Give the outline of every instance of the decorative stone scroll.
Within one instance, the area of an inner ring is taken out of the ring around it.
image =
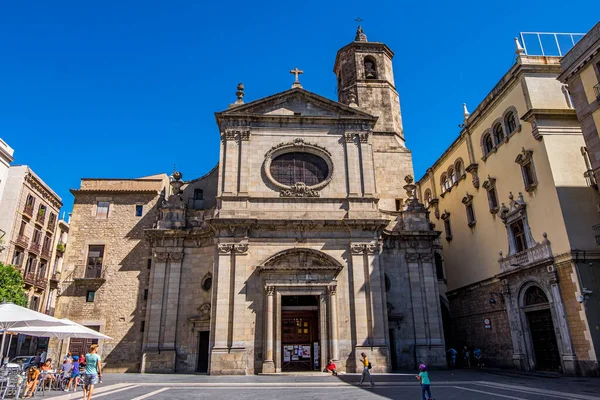
[[[198,320],[202,321],[209,320],[210,318],[211,311],[211,307],[210,303],[206,302],[197,308],[198,316]]]
[[[290,189],[282,189],[280,193],[280,197],[319,197],[320,193],[317,190],[311,189],[302,182],[298,182],[293,185]]]

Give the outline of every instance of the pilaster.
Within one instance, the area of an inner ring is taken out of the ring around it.
[[[348,197],[357,197],[361,195],[361,176],[359,155],[359,151],[357,141],[359,140],[356,132],[344,132],[344,142],[346,150],[347,177],[348,181]]]

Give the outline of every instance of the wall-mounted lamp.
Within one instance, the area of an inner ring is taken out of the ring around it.
[[[503,293],[493,292],[488,293],[490,294],[489,304],[491,305],[495,305],[497,301],[496,302],[496,298],[500,299],[503,304],[505,300],[504,297]]]

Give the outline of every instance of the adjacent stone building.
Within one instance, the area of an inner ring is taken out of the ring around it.
[[[26,165],[10,166],[6,178],[6,182],[0,203],[0,229],[6,233],[4,240],[5,249],[0,255],[0,261],[6,264],[11,264],[22,271],[24,278],[25,288],[29,307],[34,310],[43,312],[47,298],[47,293],[49,274],[54,249],[53,245],[57,227],[57,217],[62,204],[61,198],[39,177]]]
[[[590,227],[600,221],[597,208],[598,194],[585,178],[587,157],[583,135],[568,93],[557,78],[561,71],[559,58],[527,55],[516,38],[517,61],[471,114],[464,107],[464,121],[460,135],[417,183],[419,196],[433,215],[436,229],[442,230],[443,264],[437,272],[446,273],[448,290],[446,294],[452,326],[446,341],[457,349],[481,346],[486,365],[513,367],[525,370],[554,370],[568,374],[597,375],[600,345],[598,280],[600,276],[600,255]]]
[[[383,43],[369,42],[359,27],[355,40],[339,51],[334,64],[339,101],[330,100],[302,88],[297,67],[292,89],[245,104],[243,84],[238,86],[237,101],[226,110],[216,114],[221,139],[219,164],[204,176],[185,181],[177,171],[166,186],[166,179],[106,180],[82,180],[81,189],[74,191],[75,201],[65,264],[61,276],[61,290],[56,314],[95,327],[115,339],[100,345],[108,370],[155,372],[208,372],[212,374],[249,374],[295,370],[321,370],[328,359],[334,359],[341,371],[359,371],[360,352],[367,352],[377,372],[416,367],[421,361],[433,366],[445,366],[445,349],[437,279],[434,269],[434,251],[439,233],[431,229],[428,212],[414,197],[411,154],[405,145],[398,94],[395,89],[392,64],[393,52]],[[134,219],[140,205],[143,215]]]

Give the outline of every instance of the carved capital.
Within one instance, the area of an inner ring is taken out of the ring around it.
[[[247,252],[248,250],[248,244],[246,243],[242,243],[240,244],[235,244],[233,249],[235,253],[242,254]]]
[[[225,254],[227,253],[231,253],[233,249],[234,244],[228,243],[222,243],[218,244],[218,249],[219,253]]]
[[[165,262],[169,257],[169,253],[167,252],[155,252],[154,255],[157,260]]]
[[[174,261],[181,261],[183,258],[183,252],[170,252],[169,254],[169,258]]]
[[[265,292],[267,296],[273,296],[275,291],[275,287],[270,285],[266,285],[268,286],[265,286]]]
[[[417,253],[406,253],[406,260],[409,262],[418,262],[419,258],[419,254]]]
[[[344,135],[344,139],[346,143],[353,143],[355,142],[355,138],[357,135],[357,133],[353,132],[345,132]]]
[[[327,292],[329,295],[330,296],[335,296],[337,292],[337,285],[332,285],[327,287]]]
[[[372,243],[364,245],[365,249],[368,254],[376,254],[379,252],[380,248],[380,247],[379,243]]]
[[[366,133],[362,133],[358,134],[359,139],[361,143],[368,143],[369,138],[369,134],[367,131]]]
[[[362,254],[365,250],[365,245],[361,244],[352,244],[350,245],[351,249],[351,252],[354,254]]]
[[[431,262],[433,258],[433,256],[429,253],[424,253],[420,254],[420,257],[423,262]]]

